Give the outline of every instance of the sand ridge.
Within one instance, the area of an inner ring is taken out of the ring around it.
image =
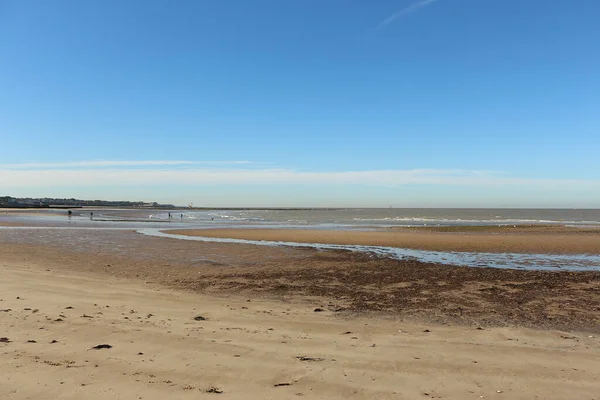
[[[489,233],[440,232],[423,230],[358,231],[286,229],[243,229],[194,229],[164,230],[168,233],[183,235],[241,239],[349,245],[385,246],[437,251],[495,252],[573,254],[600,254],[600,231],[581,232],[547,231],[543,233],[533,230],[525,235],[521,229],[517,234],[503,229],[501,234],[493,231]]]

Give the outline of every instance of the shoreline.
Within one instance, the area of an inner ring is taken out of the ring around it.
[[[353,231],[294,229],[247,229],[243,228],[189,229],[163,229],[165,233],[189,236],[200,236],[213,238],[274,241],[347,245],[381,246],[433,251],[507,253],[590,254],[600,255],[600,230],[583,230],[579,228],[570,229],[563,227],[549,229],[548,227],[532,228],[518,228],[513,232],[507,228],[497,228],[489,227],[482,231],[478,228],[474,231],[466,227],[456,227],[449,232],[436,230],[437,228],[397,228],[393,230],[363,231]]]

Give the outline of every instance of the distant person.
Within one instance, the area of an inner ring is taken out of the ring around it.
[[[168,218],[171,219],[172,217],[171,218],[171,213],[169,211],[168,215]]]
[[[183,214],[180,215],[181,219],[183,219]]]
[[[93,212],[91,212],[90,215],[90,219],[93,220]]]
[[[72,211],[70,210],[68,210],[68,216],[70,219],[72,215]]]

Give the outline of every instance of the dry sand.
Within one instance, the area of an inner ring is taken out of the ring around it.
[[[600,392],[600,339],[584,334],[510,328],[478,329],[471,327],[417,325],[375,318],[340,318],[330,312],[316,312],[308,305],[232,297],[217,297],[180,292],[91,273],[55,270],[48,271],[46,264],[3,260],[0,264],[0,337],[8,338],[0,346],[0,398],[5,399],[250,399],[483,399],[597,399]],[[112,349],[91,350],[98,344],[110,344]],[[193,320],[198,314],[208,319],[203,321]]]
[[[579,253],[600,254],[600,230],[587,230],[558,227],[551,229],[544,227],[527,229],[518,226],[512,234],[509,228],[489,229],[482,231],[465,229],[461,230],[443,231],[422,229],[407,229],[388,231],[340,231],[285,229],[213,229],[191,230],[171,230],[167,232],[184,235],[255,240],[286,241],[306,243],[319,243],[349,245],[355,244],[360,245],[385,246],[438,251],[460,251],[538,253],[573,254]]]

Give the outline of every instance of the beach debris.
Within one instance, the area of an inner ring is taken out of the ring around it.
[[[297,356],[296,356],[297,359],[301,361],[316,362],[325,361],[325,359],[324,358],[316,357]]]
[[[340,334],[344,335],[351,334],[353,333],[351,331],[347,331]]]
[[[577,339],[577,337],[575,336],[571,336],[561,335],[559,336],[563,339]]]
[[[428,333],[432,332],[428,329],[423,330],[424,333]]]
[[[33,340],[27,340],[27,343],[37,343],[37,341]]]
[[[32,313],[36,313],[40,310],[38,309],[34,309],[33,308]]]
[[[223,393],[223,390],[217,387],[211,386],[205,391],[208,393],[220,394]]]
[[[318,307],[314,309],[314,312],[322,312],[326,311],[322,308]]]
[[[55,322],[61,322],[64,320],[62,318],[58,318],[53,321]]]
[[[144,355],[144,353],[142,352],[138,352],[138,355]]]
[[[208,319],[200,315],[198,315],[194,317],[194,320],[197,321],[204,321],[208,320]]]
[[[9,343],[11,342],[9,338],[7,337],[0,337],[0,343]]]
[[[7,309],[0,309],[0,312],[10,312],[13,310],[9,308]]]
[[[110,349],[114,346],[107,344],[100,344],[90,348],[94,350],[106,349]]]
[[[58,343],[58,340],[53,340],[49,343],[52,344]]]
[[[146,318],[150,318],[154,315],[150,313],[148,314],[147,314]]]
[[[481,327],[477,327],[476,330],[483,330],[485,329]]]
[[[23,309],[25,310],[23,311],[31,311],[32,309],[28,307]]]
[[[65,309],[73,309],[73,307],[72,306],[69,306],[65,307]]]
[[[289,386],[291,386],[291,383],[285,382],[281,383],[274,384],[274,387]]]

